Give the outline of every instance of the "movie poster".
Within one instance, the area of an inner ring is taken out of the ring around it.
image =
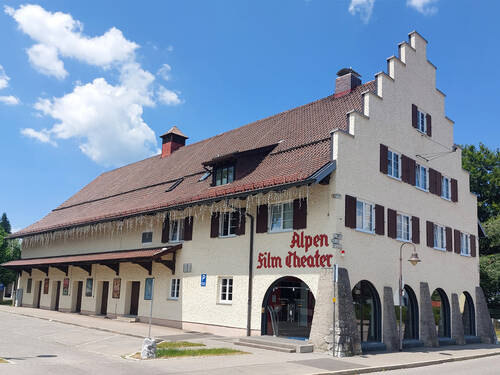
[[[87,278],[86,281],[86,285],[85,296],[88,297],[92,297],[93,287],[93,279],[91,278]]]
[[[65,296],[68,296],[69,294],[69,286],[70,280],[69,278],[65,278],[63,281],[63,290],[62,294]]]
[[[121,279],[119,278],[115,278],[113,281],[113,285],[112,298],[119,299],[120,297]]]
[[[49,279],[48,278],[44,279],[43,295],[44,294],[48,294],[49,290]]]

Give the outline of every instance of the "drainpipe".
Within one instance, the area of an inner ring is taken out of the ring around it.
[[[253,279],[253,263],[254,241],[254,216],[246,212],[246,214],[250,219],[250,234],[249,257],[249,261],[248,284],[248,297],[247,318],[247,336],[251,336],[251,319],[252,301]]]

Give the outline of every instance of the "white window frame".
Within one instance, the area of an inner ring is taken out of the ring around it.
[[[433,247],[434,249],[442,251],[446,251],[447,245],[446,231],[446,227],[438,224],[433,224]]]
[[[417,130],[422,133],[425,134],[427,133],[427,125],[426,116],[427,114],[419,109],[417,109]]]
[[[238,225],[237,225],[233,227],[231,224],[233,220],[233,215],[236,215],[236,212],[229,211],[227,212],[223,212],[220,214],[219,223],[219,236],[220,238],[224,238],[235,237],[236,235],[236,231],[238,227]],[[223,234],[224,232],[225,216],[228,215],[227,227],[227,234]],[[230,231],[233,230],[233,233]]]
[[[234,284],[233,277],[231,276],[224,276],[219,278],[218,303],[223,304],[232,304],[233,300],[234,288]],[[224,289],[224,283],[226,287],[225,291]]]
[[[412,216],[401,212],[397,212],[396,219],[396,224],[397,228],[396,233],[396,239],[400,241],[407,242],[411,242],[412,240]],[[403,218],[408,218],[408,237],[407,239],[401,236],[403,232]],[[400,222],[401,224],[401,230],[400,227]]]
[[[395,179],[400,180],[401,180],[401,154],[391,149],[388,149],[388,164],[387,175]],[[394,170],[395,157],[396,157],[398,166],[397,171],[397,175],[395,175]]]
[[[441,179],[441,196],[442,198],[447,200],[451,200],[451,178],[448,177],[443,175]],[[447,191],[446,189],[447,195],[445,195],[445,191],[444,187],[445,185],[445,181],[447,181]]]
[[[428,192],[429,190],[429,168],[417,163],[416,165],[415,172],[416,176],[415,181],[415,186],[419,189]],[[425,170],[425,187],[422,187],[421,179],[422,175],[422,170]]]
[[[178,300],[180,295],[180,289],[181,279],[179,278],[172,278],[170,282],[169,297],[168,299],[173,300]]]
[[[223,165],[225,166],[216,167],[215,174],[214,185],[216,186],[220,186],[228,184],[233,182],[235,178],[235,166],[233,165]],[[226,173],[225,180],[224,182],[224,172]]]
[[[284,201],[286,202],[282,202],[274,204],[270,204],[268,210],[268,233],[273,233],[288,232],[293,231],[293,201]],[[273,229],[272,226],[272,222],[273,218],[272,213],[273,207],[280,207],[280,214],[281,226],[282,227]],[[291,224],[290,228],[285,228],[283,227],[284,221],[284,206],[286,205],[290,205],[291,207]]]
[[[144,245],[148,245],[153,243],[153,240],[154,234],[152,230],[147,230],[149,231],[145,231],[141,233],[141,244]],[[151,241],[144,242],[143,239],[143,237],[145,233],[151,233]]]
[[[364,200],[356,199],[356,230],[363,232],[370,233],[375,233],[375,204]],[[359,215],[360,211],[359,209],[361,204],[361,216]],[[369,219],[367,224],[367,216],[370,215]],[[368,226],[365,225],[368,224]]]
[[[184,238],[184,219],[175,219],[177,220],[172,220],[170,221],[169,234],[169,242],[172,243],[178,243],[183,242]],[[178,230],[174,231],[174,227],[177,222],[177,229]],[[175,237],[174,239],[174,234],[176,235]]]
[[[470,250],[471,246],[470,241],[470,235],[467,233],[465,233],[461,232],[460,235],[461,255],[466,256],[471,256],[471,252]]]

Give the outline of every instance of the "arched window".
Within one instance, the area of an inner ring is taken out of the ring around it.
[[[315,304],[315,299],[309,287],[300,279],[293,277],[282,277],[274,282],[268,289],[265,295],[262,306],[262,313],[261,334],[295,338],[308,338],[310,333]]]
[[[352,293],[354,307],[356,320],[362,343],[363,342],[381,342],[381,309],[379,296],[374,286],[369,282],[365,280],[362,280],[353,288]]]
[[[402,301],[402,318],[403,340],[418,340],[419,336],[419,316],[418,305],[417,301],[416,296],[412,288],[405,284],[404,291]],[[399,306],[395,307],[396,316],[396,320],[399,328]]]
[[[471,295],[467,292],[463,292],[461,296],[459,301],[460,305],[460,310],[462,315],[462,319],[464,328],[464,336],[476,336],[475,329],[475,315],[474,304]]]
[[[451,337],[450,320],[450,308],[449,301],[445,292],[441,288],[437,288],[432,294],[431,299],[437,334],[438,337]]]

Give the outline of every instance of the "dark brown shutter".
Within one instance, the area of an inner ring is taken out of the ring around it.
[[[266,233],[268,230],[268,205],[259,205],[257,209],[256,229],[256,233]]]
[[[448,227],[446,227],[446,250],[450,252],[453,251],[453,239],[452,228]]]
[[[416,161],[413,159],[409,159],[409,165],[410,171],[409,175],[410,175],[409,183],[413,186],[417,185],[416,184]]]
[[[210,236],[211,238],[215,238],[219,236],[219,227],[220,213],[218,212],[213,212],[211,218],[211,227]]]
[[[191,216],[184,218],[184,241],[188,241],[192,240],[193,226],[193,217]]]
[[[412,228],[412,242],[415,244],[419,244],[420,242],[420,231],[419,218],[415,216],[412,216],[411,220]]]
[[[378,205],[375,205],[375,233],[379,235],[384,235],[385,233],[385,224],[384,211],[384,207],[380,205],[376,204]]]
[[[397,236],[397,214],[396,210],[388,209],[388,237],[392,238],[396,238]]]
[[[295,199],[293,202],[293,230],[305,229],[307,226],[307,198],[302,198],[300,199]]]
[[[380,172],[387,174],[388,172],[388,147],[382,144],[380,144]]]
[[[451,179],[451,199],[453,202],[457,202],[458,200],[458,184],[456,179]]]
[[[436,172],[434,169],[430,168],[429,169],[429,192],[433,194],[436,194]]]
[[[237,211],[238,219],[238,226],[236,229],[236,235],[243,235],[245,234],[246,218],[246,210],[245,208],[241,208],[241,209]]]
[[[410,179],[409,163],[409,159],[406,155],[402,155],[401,158],[401,178],[403,182],[408,183],[409,183]]]
[[[167,213],[164,220],[162,228],[162,232],[161,241],[162,243],[166,243],[169,242],[169,232],[170,226],[169,213]]]
[[[345,226],[351,228],[356,228],[356,198],[348,195],[345,195]]]
[[[412,104],[412,125],[414,128],[418,128],[418,110],[416,105],[414,104]]]
[[[454,249],[456,254],[460,254],[461,252],[461,233],[460,231],[455,229],[454,232]]]
[[[431,116],[432,115],[428,114],[426,116],[426,124],[427,130],[426,128],[426,133],[430,138],[432,135],[432,129]]]
[[[427,242],[427,246],[433,248],[434,246],[434,226],[433,222],[427,221],[426,224],[426,232]]]
[[[436,195],[441,196],[442,194],[442,175],[440,172],[436,172]]]
[[[474,235],[470,235],[470,245],[471,255],[472,257],[476,257],[476,236]]]

